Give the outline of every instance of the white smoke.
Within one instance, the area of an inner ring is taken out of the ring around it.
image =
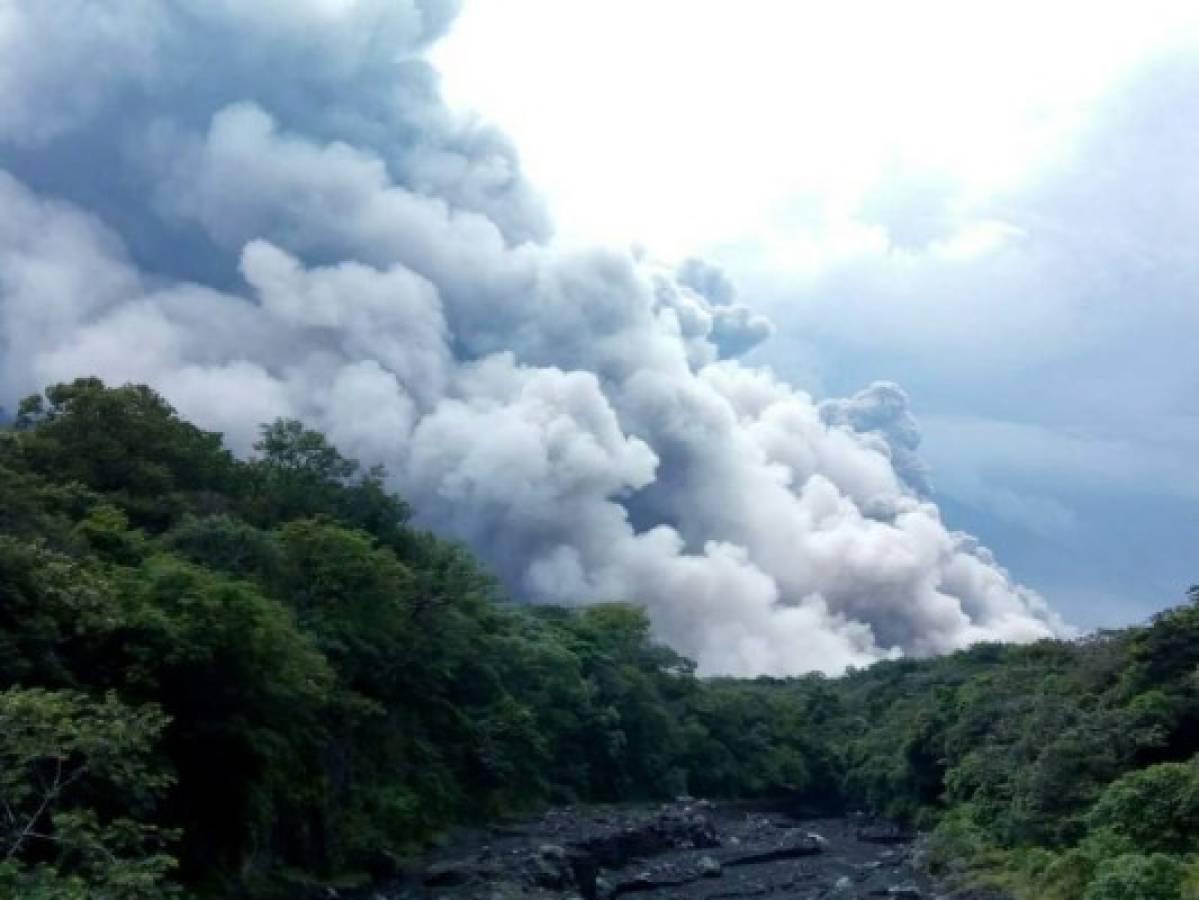
[[[719,270],[695,260],[674,271],[609,248],[567,251],[553,242],[541,207],[501,134],[446,111],[420,50],[449,24],[455,4],[425,0],[299,0],[247,3],[176,0],[97,4],[83,0],[0,0],[0,400],[82,374],[153,384],[182,411],[248,453],[259,421],[298,415],[366,463],[382,462],[426,525],[468,541],[522,598],[570,603],[623,597],[647,604],[658,633],[712,672],[743,674],[836,671],[887,656],[944,652],[978,640],[1028,640],[1064,631],[1038,596],[1019,586],[970,537],[947,530],[927,494],[907,399],[895,386],[877,385],[853,399],[822,404],[735,358],[771,334],[771,324],[744,305]]]

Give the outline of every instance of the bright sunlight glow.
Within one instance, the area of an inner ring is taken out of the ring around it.
[[[970,3],[953,2],[839,3],[691,0],[472,0],[449,37],[433,52],[450,102],[477,111],[512,135],[533,181],[545,190],[561,232],[574,240],[641,241],[660,254],[677,255],[757,235],[771,222],[794,234],[815,216],[824,252],[834,252],[846,222],[887,172],[932,173],[966,194],[993,194],[1061,148],[1101,90],[1147,49],[1178,39],[1199,21],[1194,4]]]

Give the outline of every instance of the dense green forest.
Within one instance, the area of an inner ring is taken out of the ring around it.
[[[1176,898],[1197,890],[1199,876],[1199,596],[1137,629],[1019,647],[984,645],[938,660],[885,662],[839,679],[697,679],[690,662],[652,640],[644,612],[619,601],[570,610],[513,603],[465,549],[409,525],[409,508],[385,489],[382,471],[364,470],[294,420],[265,425],[253,458],[241,461],[144,387],[109,388],[90,378],[27,399],[0,434],[0,895],[36,898],[291,897],[319,884],[363,882],[384,874],[451,824],[519,813],[555,802],[608,802],[690,794],[720,797],[790,796],[816,809],[863,808],[905,820],[929,833],[921,849],[928,868],[958,884],[991,884],[1021,898]]]

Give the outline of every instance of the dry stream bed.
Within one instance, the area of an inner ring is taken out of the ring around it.
[[[743,898],[854,900],[860,898],[1000,900],[979,894],[942,893],[913,863],[913,837],[892,824],[862,816],[806,818],[766,807],[682,799],[667,805],[629,807],[567,807],[550,810],[541,817],[513,825],[463,830],[391,886],[363,895],[372,900],[514,900],[518,898],[562,898],[566,900],[737,900]]]

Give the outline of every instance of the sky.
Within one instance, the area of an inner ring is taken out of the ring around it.
[[[1139,619],[1183,596],[1194,538],[1199,481],[1190,464],[1199,439],[1191,355],[1199,267],[1188,241],[1199,205],[1196,24],[1185,7],[1141,7],[1136,15],[1055,4],[1051,13],[1010,5],[987,17],[952,5],[727,3],[404,0],[0,0],[0,407],[54,382],[85,376],[153,386],[182,414],[249,457],[262,422],[296,417],[368,466],[381,465],[422,526],[467,544],[518,601],[573,605],[620,598],[645,606],[656,634],[713,675],[837,673],[881,659],[949,652],[981,641],[1031,641]]]
[[[1082,629],[1126,624],[1178,601],[1199,575],[1191,565],[1199,534],[1199,366],[1191,343],[1199,332],[1199,168],[1199,11],[1192,3],[1087,4],[838,3],[534,0],[473,0],[431,54],[451,106],[476,111],[510,135],[531,181],[543,191],[561,240],[632,245],[649,257],[673,263],[695,255],[723,268],[745,301],[772,321],[776,333],[745,357],[819,397],[847,395],[877,380],[897,381],[910,397],[933,493],[948,524],[977,534],[1011,572]]]

